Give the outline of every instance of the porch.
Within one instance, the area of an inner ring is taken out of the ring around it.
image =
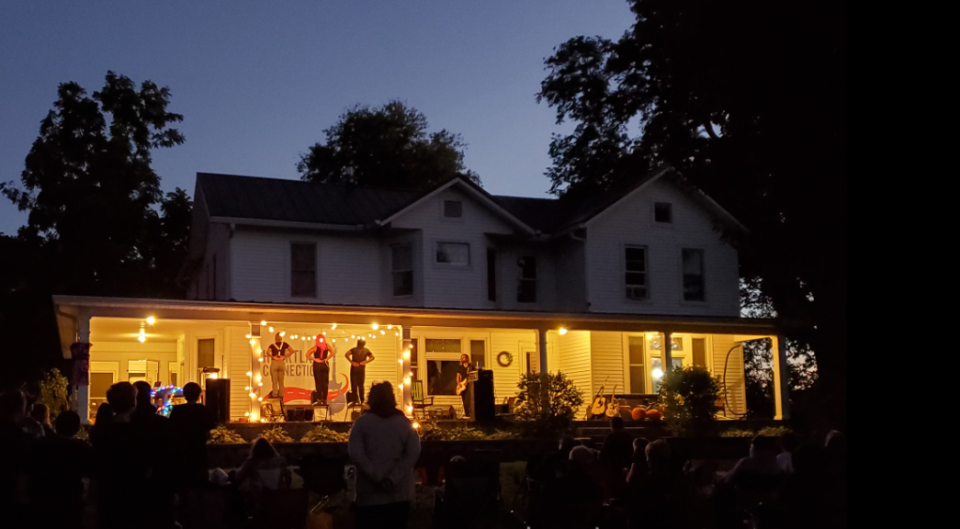
[[[398,402],[411,414],[415,382],[438,409],[459,408],[460,400],[449,382],[462,353],[468,355],[472,363],[493,371],[495,400],[498,405],[515,396],[521,375],[543,371],[562,371],[577,384],[588,404],[598,394],[620,398],[639,398],[657,393],[666,366],[691,365],[704,366],[723,380],[725,389],[724,413],[731,419],[747,413],[742,343],[771,338],[775,347],[774,367],[778,419],[789,418],[788,400],[784,398],[785,356],[773,322],[737,319],[656,317],[635,315],[569,314],[373,307],[360,307],[96,298],[55,296],[64,354],[69,359],[72,342],[91,343],[90,386],[79,386],[74,405],[83,417],[92,418],[111,383],[142,380],[162,386],[180,386],[193,381],[205,386],[211,380],[229,379],[229,421],[234,422],[259,422],[268,418],[262,414],[273,381],[262,351],[277,332],[296,352],[287,362],[285,405],[308,406],[314,385],[310,361],[305,356],[317,336],[323,336],[335,350],[328,396],[331,406],[327,419],[350,420],[346,399],[350,381],[345,354],[362,336],[376,359],[368,368],[364,393],[377,381],[391,381],[398,390]]]

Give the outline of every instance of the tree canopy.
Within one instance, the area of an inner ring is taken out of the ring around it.
[[[846,420],[846,2],[750,1],[735,3],[704,0],[628,0],[635,19],[633,26],[616,42],[598,37],[576,37],[560,45],[546,61],[547,74],[537,98],[555,108],[558,122],[570,120],[577,124],[572,134],[555,136],[549,149],[554,163],[547,173],[554,193],[575,199],[589,196],[661,164],[670,164],[730,210],[751,230],[740,242],[743,277],[762,277],[764,293],[770,296],[780,317],[795,324],[792,336],[816,349],[820,371],[818,385],[825,389],[840,422]]]
[[[27,225],[20,229],[18,239],[37,252],[52,293],[137,296],[177,296],[180,292],[175,280],[185,253],[192,204],[186,193],[179,189],[165,196],[161,191],[159,177],[151,166],[153,150],[183,144],[184,136],[170,125],[181,121],[183,116],[167,111],[171,91],[146,80],[138,87],[131,79],[108,71],[103,88],[90,96],[77,82],[61,83],[54,107],[41,122],[40,133],[26,158],[20,188],[13,183],[0,184],[0,190],[21,209],[29,213]]]
[[[297,166],[303,180],[322,183],[345,183],[365,186],[410,189],[426,189],[444,182],[457,175],[464,175],[479,184],[479,176],[465,168],[463,161],[465,144],[460,135],[443,130],[429,133],[427,118],[421,112],[398,101],[392,101],[379,108],[358,106],[344,113],[333,126],[325,130],[326,142],[313,145],[302,157]]]

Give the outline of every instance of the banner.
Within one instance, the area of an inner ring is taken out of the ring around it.
[[[311,404],[311,397],[316,387],[313,372],[313,362],[306,357],[306,353],[313,345],[296,347],[288,342],[294,349],[294,354],[285,360],[284,394],[283,398],[284,404]],[[348,361],[339,354],[335,344],[329,344],[332,352],[332,357],[329,362],[330,370],[330,380],[327,399],[331,415],[343,411],[347,404],[347,393],[349,389],[349,376],[350,366]],[[261,370],[263,381],[263,395],[269,393],[272,387],[271,366],[272,361],[268,358],[262,365]]]

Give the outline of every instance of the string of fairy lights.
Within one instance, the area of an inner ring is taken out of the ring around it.
[[[367,327],[367,325],[346,325],[349,330],[334,322],[318,334],[305,334],[288,330],[285,324],[273,323],[263,320],[259,322],[259,332],[252,331],[245,336],[249,341],[253,357],[251,370],[245,374],[248,384],[245,388],[251,400],[251,411],[244,413],[248,421],[265,423],[270,422],[269,418],[262,416],[262,408],[264,401],[269,399],[270,391],[264,390],[263,365],[266,361],[262,340],[268,340],[266,347],[273,343],[273,337],[278,334],[285,343],[298,342],[305,347],[323,338],[335,349],[338,342],[348,344],[360,339],[371,341],[385,338],[391,333],[397,338],[402,337],[402,328],[393,324],[383,325],[376,323],[369,323],[369,331],[358,331],[356,327]],[[409,416],[413,411],[410,389],[413,374],[411,370],[411,347],[408,340],[404,340],[402,357],[399,361],[404,380],[397,388],[401,394],[401,401]]]

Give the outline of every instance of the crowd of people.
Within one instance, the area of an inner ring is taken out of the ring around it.
[[[59,527],[69,529],[82,527],[87,497],[95,497],[97,526],[106,529],[137,527],[170,529],[177,526],[177,500],[209,483],[206,446],[210,430],[215,427],[212,415],[199,401],[202,389],[196,384],[188,384],[183,391],[187,403],[174,407],[169,418],[160,415],[152,403],[152,387],[144,382],[131,383],[123,382],[112,386],[107,393],[107,402],[99,407],[94,425],[89,431],[89,441],[77,439],[81,429],[80,416],[72,411],[63,411],[51,422],[49,408],[24,391],[13,391],[0,394],[0,449],[4,455],[0,465],[0,509],[5,527]]]
[[[753,439],[749,456],[740,460],[729,472],[721,472],[719,462],[682,460],[666,440],[634,439],[625,429],[621,418],[611,420],[612,430],[598,451],[580,444],[570,437],[561,440],[558,450],[535,467],[529,475],[534,493],[530,517],[532,527],[575,529],[601,527],[643,529],[743,528],[826,529],[846,527],[846,447],[844,434],[832,431],[823,443],[811,443],[794,434],[788,434],[782,439],[759,436]]]

